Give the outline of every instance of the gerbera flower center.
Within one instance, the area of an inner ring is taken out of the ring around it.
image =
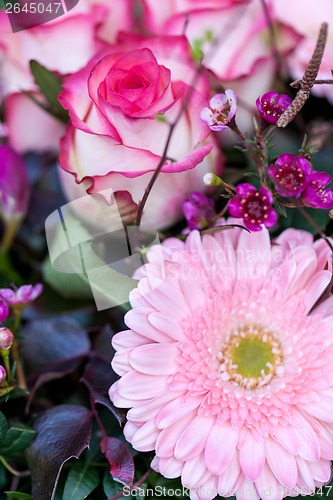
[[[278,367],[282,365],[283,359],[281,346],[279,342],[271,331],[260,325],[249,325],[232,331],[228,336],[222,354],[224,366],[231,379],[243,387],[249,389],[253,389],[267,384],[274,376]]]

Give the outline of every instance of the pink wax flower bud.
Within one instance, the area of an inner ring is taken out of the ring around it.
[[[252,231],[257,231],[261,230],[263,225],[267,228],[273,227],[277,220],[277,212],[272,208],[273,200],[273,195],[269,190],[261,186],[258,191],[253,185],[246,183],[241,183],[236,188],[236,197],[231,199],[228,206],[229,212],[232,216],[242,218],[245,226]]]
[[[276,191],[282,196],[299,198],[308,183],[308,177],[312,170],[310,162],[303,157],[297,157],[289,153],[284,153],[277,158],[275,165],[271,165],[268,170],[268,173],[271,180],[275,185]]]
[[[314,208],[329,209],[333,208],[333,188],[325,189],[331,181],[331,177],[328,173],[324,172],[313,171],[308,177],[308,182],[306,187],[302,193],[300,199],[306,206]]]
[[[192,192],[188,200],[187,198],[183,203],[183,212],[190,230],[199,229],[206,227],[209,223],[216,215],[215,206],[214,201],[203,194],[195,192]]]
[[[14,307],[14,306],[23,305],[27,304],[33,301],[42,293],[43,289],[43,285],[39,283],[35,285],[26,285],[22,286],[15,290],[9,288],[5,289],[0,289],[0,298],[5,301],[7,305]]]
[[[202,110],[200,114],[200,118],[209,126],[211,130],[219,131],[226,129],[229,125],[231,121],[235,116],[237,109],[237,96],[235,92],[229,89],[227,89],[224,93],[215,95],[211,98],[210,103],[210,107],[206,107]]]
[[[9,312],[7,305],[4,302],[0,301],[0,323],[4,321],[8,316]]]
[[[0,367],[0,383],[4,382],[6,380],[7,376],[6,370],[1,364]]]
[[[0,147],[0,214],[6,223],[13,220],[22,219],[25,215],[27,211],[30,192],[27,171],[25,164],[21,156],[16,153],[13,149],[8,146],[4,145]]]
[[[10,329],[9,329],[5,327],[1,327],[0,330],[0,349],[3,350],[7,350],[11,348],[13,341],[14,337],[13,334]]]
[[[288,95],[284,94],[279,94],[275,91],[271,91],[266,93],[259,97],[256,101],[256,105],[258,109],[260,115],[262,119],[266,122],[270,124],[276,124],[278,120],[285,110],[291,104],[292,100]]]

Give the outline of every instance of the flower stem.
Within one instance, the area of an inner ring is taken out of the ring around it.
[[[18,471],[12,467],[10,465],[4,457],[0,455],[0,461],[8,471],[12,474],[17,477],[27,477],[31,475],[30,471]]]
[[[13,343],[11,348],[12,356],[16,364],[16,372],[18,384],[19,387],[27,391],[27,386],[24,372],[22,363],[20,357],[18,343],[16,337],[17,332],[19,328],[21,321],[21,313],[17,312],[16,311],[12,331],[14,335]]]
[[[4,252],[7,253],[10,249],[11,247],[18,230],[21,224],[21,220],[17,219],[9,222],[5,222],[4,226],[4,230],[2,238],[0,245],[0,252]]]

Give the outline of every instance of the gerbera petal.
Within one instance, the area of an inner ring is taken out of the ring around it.
[[[120,395],[126,398],[139,401],[142,400],[160,396],[165,393],[167,386],[166,377],[162,376],[156,376],[152,377],[144,374],[138,373],[133,370],[133,371],[127,373],[119,380],[118,389]]]
[[[182,472],[182,483],[185,487],[192,488],[196,488],[200,482],[207,474],[207,469],[205,465],[205,461],[202,453],[195,457],[185,462]]]
[[[189,398],[180,397],[182,398],[176,398],[171,401],[161,409],[156,418],[156,424],[160,429],[165,428],[172,424],[181,418],[199,407],[201,403],[201,398],[187,397]]]
[[[260,500],[257,490],[253,482],[248,479],[245,475],[237,490],[236,495],[236,499],[239,500],[247,500],[250,498],[254,500]]]
[[[153,450],[155,447],[156,441],[159,434],[159,429],[158,431],[152,418],[146,422],[134,435],[131,442],[132,446],[139,451],[145,452]]]
[[[180,322],[175,321],[171,318],[164,314],[157,312],[149,314],[148,319],[149,323],[155,327],[158,330],[172,339],[181,341],[186,339],[185,333],[180,323]]]
[[[165,477],[171,479],[175,478],[180,476],[183,468],[183,462],[182,462],[172,457],[169,458],[161,458],[159,461],[159,472]]]
[[[280,424],[275,427],[273,436],[286,450],[294,455],[298,454],[300,446],[299,441],[294,431],[294,428],[288,425],[286,427]]]
[[[292,488],[296,486],[298,474],[296,461],[294,456],[287,452],[284,448],[271,438],[267,438],[265,442],[266,455],[267,461],[272,471],[281,484],[287,487]]]
[[[181,435],[188,426],[194,417],[192,413],[190,413],[185,416],[179,420],[168,427],[161,430],[156,443],[156,454],[161,457],[169,457],[174,456],[175,445]]]
[[[233,457],[238,439],[239,430],[235,428],[229,423],[219,423],[217,420],[211,430],[208,437],[205,449],[205,459],[208,470],[212,473],[217,475],[222,473],[225,471]]]
[[[262,468],[265,461],[265,452],[264,445],[256,440],[253,435],[251,431],[247,431],[243,446],[240,448],[239,453],[240,464],[243,472],[247,478],[251,481],[255,481],[261,473]]]
[[[284,489],[278,481],[276,477],[271,470],[267,463],[266,463],[263,468],[259,476],[255,482],[256,487],[261,499],[264,500],[281,500],[284,496]]]
[[[133,369],[137,370],[138,372],[153,375],[168,375],[176,372],[178,366],[177,359],[180,353],[175,343],[160,343],[158,344],[149,344],[135,348],[129,353],[129,362]],[[148,365],[145,359],[150,358],[150,362]]]
[[[197,415],[181,435],[176,444],[175,449],[175,458],[183,460],[189,460],[194,457],[204,449],[210,429],[214,424],[215,418]]]
[[[236,487],[237,482],[241,474],[241,470],[240,468],[238,450],[236,449],[229,464],[227,468],[224,472],[219,475],[218,486],[218,492],[220,496],[227,497],[235,495]]]
[[[316,462],[307,462],[308,467],[315,481],[317,481],[321,483],[326,483],[330,481],[332,475],[331,462],[327,460],[320,460]]]

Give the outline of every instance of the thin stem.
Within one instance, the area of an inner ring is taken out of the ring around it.
[[[10,473],[17,477],[27,477],[31,475],[30,471],[29,470],[25,471],[18,471],[12,467],[10,465],[4,457],[0,455],[0,461]]]
[[[11,349],[12,356],[16,364],[16,374],[18,382],[18,386],[23,389],[27,391],[27,386],[24,372],[22,363],[20,358],[18,342],[17,343],[16,335],[20,325],[21,319],[21,313],[17,312],[16,311],[12,331],[14,335],[13,343]],[[11,380],[11,374],[9,374],[10,378]]]
[[[4,252],[7,253],[10,249],[14,240],[18,230],[21,224],[21,219],[17,219],[17,220],[5,222],[4,225],[4,231],[2,237],[2,239],[0,245],[0,252]]]
[[[279,51],[277,48],[277,43],[275,30],[269,10],[265,0],[261,0],[261,2],[264,13],[269,29],[270,42],[273,56],[275,61],[275,73],[280,75],[282,63],[282,59]]]
[[[150,193],[158,177],[167,158],[167,154],[169,147],[175,128],[184,112],[187,108],[198,79],[205,68],[204,64],[207,65],[215,53],[221,41],[222,36],[225,35],[224,39],[227,39],[236,23],[238,23],[240,19],[240,14],[238,11],[232,18],[226,27],[225,30],[223,29],[218,37],[216,37],[202,63],[197,69],[190,83],[182,105],[174,121],[170,124],[170,128],[162,155],[151,179],[146,188],[142,199],[139,204],[137,216],[135,225],[139,227],[141,223],[144,208],[148,199]],[[243,8],[243,15],[245,11]]]

